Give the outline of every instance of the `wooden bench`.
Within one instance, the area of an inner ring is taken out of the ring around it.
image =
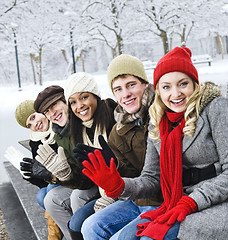
[[[47,219],[45,219],[45,210],[37,204],[36,197],[39,188],[35,186],[23,179],[21,174],[18,169],[13,166],[9,161],[7,161],[3,162],[3,163],[8,175],[12,185],[17,195],[20,202],[29,221],[36,236],[38,240],[43,240],[48,239],[48,232]],[[23,142],[19,144],[25,145],[24,144],[28,142],[27,141]]]
[[[208,63],[209,65],[210,66],[211,66],[211,62],[213,61],[212,57],[208,54],[203,54],[205,55],[198,55],[192,56],[192,59],[191,57],[193,64]]]

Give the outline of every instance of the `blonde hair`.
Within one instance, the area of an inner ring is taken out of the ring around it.
[[[205,84],[201,84],[199,85],[194,81],[193,80],[194,87],[194,91],[193,93],[189,99],[186,106],[186,110],[184,115],[185,119],[185,126],[183,130],[184,135],[192,136],[194,134],[195,130],[195,124],[199,116],[199,107],[202,96],[205,88]],[[164,113],[168,109],[161,100],[160,93],[157,86],[155,93],[155,98],[153,104],[150,106],[149,111],[150,121],[152,124],[154,128],[149,132],[149,137],[155,140],[161,139],[160,138],[159,129],[159,125]]]

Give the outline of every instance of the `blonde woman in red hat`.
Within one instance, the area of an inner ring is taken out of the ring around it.
[[[221,97],[218,88],[211,83],[199,85],[197,69],[192,65],[190,49],[176,47],[162,58],[158,63],[154,72],[154,86],[156,93],[154,102],[150,108],[150,121],[148,141],[144,167],[140,176],[136,178],[121,178],[112,161],[109,168],[105,163],[103,157],[99,149],[89,154],[90,162],[85,160],[83,173],[89,177],[98,185],[103,188],[108,196],[115,198],[119,197],[123,200],[152,197],[161,188],[164,200],[161,206],[155,209],[153,206],[139,207],[133,204],[127,209],[112,209],[112,205],[90,217],[83,223],[82,230],[84,238],[88,240],[93,239],[159,239],[224,239],[228,238],[226,229],[228,202],[228,144],[226,140],[228,133],[228,99]],[[110,220],[106,217],[110,215]]]

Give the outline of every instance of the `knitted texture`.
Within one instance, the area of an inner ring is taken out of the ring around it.
[[[150,227],[157,231],[151,231],[147,229],[148,225],[147,223],[138,225],[139,229],[136,236],[148,236],[154,239],[163,239],[166,233],[172,225],[166,224],[161,224],[155,221],[158,217],[164,215],[166,211],[171,209],[175,207],[183,195],[182,176],[182,146],[183,128],[185,125],[184,112],[176,113],[166,112],[163,117],[160,123],[159,127],[161,140],[160,161],[160,166],[161,172],[160,176],[161,182],[161,188],[164,200],[162,204],[158,209],[151,211],[145,213],[141,215],[141,218],[147,218],[153,221],[150,225]],[[172,130],[172,123],[181,123]],[[160,237],[156,236],[159,232]]]
[[[108,81],[109,84],[111,89],[112,89],[112,83],[113,79],[114,79],[120,75],[127,74],[132,75],[138,77],[142,79],[146,82],[148,82],[147,75],[146,75],[143,63],[136,57],[129,55],[125,54],[121,54],[112,60],[108,67],[107,73]]]
[[[101,96],[96,82],[92,75],[89,74],[84,72],[78,72],[69,76],[67,80],[66,79],[66,84],[64,90],[65,97],[67,102],[68,102],[70,96],[74,94],[75,93],[84,92],[88,92],[93,94],[101,98]]]
[[[56,177],[61,181],[66,181],[70,179],[71,175],[71,170],[70,166],[67,161],[67,159],[65,155],[64,150],[61,146],[59,147],[58,148],[58,153],[57,153],[46,143],[42,145],[39,145],[39,147],[37,151],[37,155],[35,159],[39,162]]]
[[[152,219],[152,223],[151,221],[144,223],[136,225],[141,229],[137,232],[137,236],[141,236],[141,234],[142,234],[156,240],[163,240],[166,234],[169,229],[176,221],[181,222],[185,219],[186,216],[197,211],[197,206],[195,202],[191,197],[187,196],[183,196],[179,201],[175,207],[165,212],[163,215],[159,216],[159,211],[156,210],[147,212],[143,214],[144,218]],[[150,218],[152,217],[150,213],[150,212],[153,213],[153,219]]]
[[[153,75],[154,83],[154,88],[156,88],[157,83],[161,77],[167,73],[174,72],[181,72],[186,74],[199,84],[198,75],[198,73],[191,60],[191,58],[192,54],[190,49],[186,47],[176,47],[165,55],[165,56],[160,59],[154,71],[154,77]]]
[[[104,194],[98,199],[96,201],[94,205],[94,211],[97,212],[101,210],[110,205],[116,201],[117,200],[106,196],[104,191]],[[101,190],[100,191],[101,193]]]
[[[50,106],[58,100],[62,98],[64,98],[64,89],[61,87],[57,85],[51,85],[39,93],[34,103],[34,107],[36,111],[37,112],[42,113],[47,110]]]
[[[31,114],[35,112],[34,105],[34,101],[32,100],[26,100],[22,102],[17,106],[17,107],[15,111],[15,117],[17,121],[21,126],[26,128],[26,122],[28,118]]]

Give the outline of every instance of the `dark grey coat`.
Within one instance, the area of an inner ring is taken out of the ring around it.
[[[227,239],[228,233],[228,227],[226,227],[228,220],[228,138],[228,98],[218,97],[209,103],[201,113],[196,123],[196,129],[193,137],[184,136],[182,144],[183,158],[183,168],[190,168],[194,167],[201,168],[214,164],[216,169],[217,176],[211,179],[203,181],[195,185],[186,188],[185,193],[194,199],[198,206],[199,212],[189,215],[181,224],[178,239],[198,239],[202,240],[215,239]],[[138,178],[130,179],[124,179],[125,183],[125,189],[120,198],[127,199],[145,198],[153,196],[159,188],[160,181],[159,177],[160,173],[159,159],[160,151],[160,142],[148,138],[147,149],[144,167],[142,173]]]

